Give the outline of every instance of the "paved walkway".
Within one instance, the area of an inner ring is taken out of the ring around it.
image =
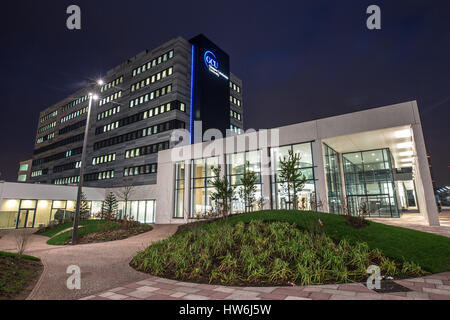
[[[405,280],[395,282],[410,289],[410,292],[401,292],[380,294],[368,288],[362,284],[352,284],[290,287],[230,287],[190,283],[171,280],[151,276],[144,280],[125,285],[83,298],[82,300],[173,300],[177,299],[188,300],[450,300],[450,272],[420,278]]]
[[[432,233],[448,237],[450,237],[450,212],[446,211],[439,214],[440,223],[440,227],[435,227],[429,226],[421,214],[403,214],[401,218],[396,219],[388,218],[371,218],[370,220],[381,223],[390,225],[395,226],[413,229],[419,231]]]
[[[78,299],[97,292],[103,291],[115,286],[148,278],[147,274],[136,271],[128,265],[133,256],[153,242],[166,238],[173,234],[177,229],[177,225],[155,225],[153,231],[123,240],[94,244],[89,244],[74,246],[51,246],[46,244],[47,237],[32,235],[30,244],[24,253],[41,258],[45,268],[40,280],[28,298],[39,300],[59,300]],[[65,273],[69,265],[78,265],[81,270],[81,290],[69,290],[66,286],[67,279],[70,275]],[[0,251],[16,252],[16,248],[14,235],[17,230],[10,230],[0,240]]]

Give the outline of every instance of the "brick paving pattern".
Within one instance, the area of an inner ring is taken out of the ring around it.
[[[160,278],[152,276],[145,280],[129,284],[80,299],[83,300],[171,300],[175,299],[190,300],[450,300],[450,272],[449,272],[419,278],[394,281],[398,284],[412,290],[408,292],[378,293],[369,289],[364,284],[349,284],[310,286],[282,287],[230,287],[214,285],[198,284]]]

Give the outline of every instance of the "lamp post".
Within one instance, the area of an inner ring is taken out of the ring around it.
[[[80,214],[81,199],[82,195],[82,191],[84,176],[84,168],[86,161],[86,155],[87,143],[89,128],[90,117],[92,106],[93,100],[97,100],[99,96],[89,93],[89,102],[85,130],[82,151],[81,161],[77,194],[76,208],[75,212],[71,244],[76,245],[78,241],[78,230]],[[97,81],[97,85],[102,85],[104,81],[101,80]]]

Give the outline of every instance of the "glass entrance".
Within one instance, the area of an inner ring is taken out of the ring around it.
[[[17,228],[33,228],[34,224],[35,212],[35,210],[32,210],[24,209],[19,211],[18,219],[17,224]]]

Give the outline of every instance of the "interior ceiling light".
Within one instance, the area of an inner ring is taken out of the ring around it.
[[[412,147],[412,142],[402,142],[404,143],[399,143],[397,144],[397,148],[400,149],[408,148]]]
[[[413,156],[413,151],[407,151],[403,152],[400,152],[399,155],[402,156]]]
[[[405,129],[407,130],[396,131],[395,134],[396,138],[406,138],[411,137],[411,133],[409,129]]]

